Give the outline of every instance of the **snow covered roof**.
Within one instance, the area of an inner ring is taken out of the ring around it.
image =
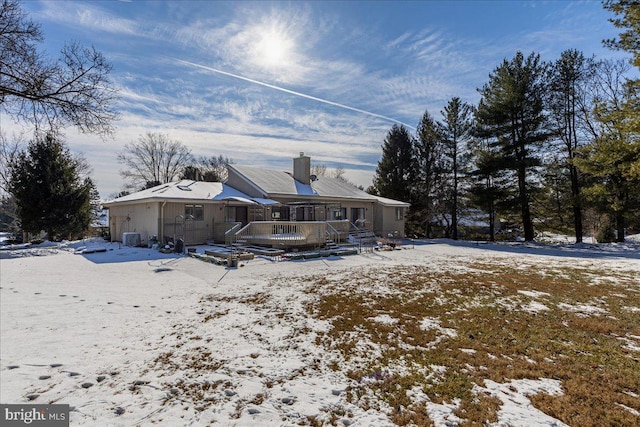
[[[406,208],[410,207],[410,204],[405,202],[400,201],[393,199],[386,198],[378,196],[371,196],[375,198],[380,205],[394,207],[406,207]]]
[[[103,204],[107,207],[111,205],[129,202],[136,202],[146,200],[209,200],[214,201],[233,200],[245,203],[273,204],[278,202],[267,199],[261,199],[253,198],[223,183],[217,182],[207,182],[187,180],[180,181],[163,184],[118,198]]]

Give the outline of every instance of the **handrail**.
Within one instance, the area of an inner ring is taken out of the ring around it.
[[[236,230],[242,226],[242,223],[238,222],[231,227],[224,233],[225,237],[225,244],[228,245],[232,245],[234,242],[236,234]]]
[[[323,221],[259,221],[250,223],[234,234],[236,241],[242,240],[251,241],[264,244],[285,244],[285,242],[294,243],[298,245],[321,245],[326,239],[326,234],[327,224]]]
[[[340,243],[341,237],[340,233],[331,223],[327,222],[326,224],[327,226],[327,230],[326,232],[329,239],[336,243]]]

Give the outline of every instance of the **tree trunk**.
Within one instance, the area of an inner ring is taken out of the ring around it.
[[[583,242],[583,233],[582,214],[582,210],[580,206],[573,205],[574,224],[576,243],[580,243]]]
[[[458,223],[457,214],[458,202],[457,198],[458,192],[457,161],[457,150],[454,150],[453,163],[454,182],[453,195],[452,220],[452,236],[453,240],[458,240]],[[457,144],[457,143],[454,139],[454,143]]]
[[[576,243],[581,243],[583,240],[582,209],[582,203],[579,184],[578,173],[577,168],[571,164],[570,169],[571,188],[574,222],[574,226],[576,241]]]
[[[489,223],[490,241],[493,242],[495,241],[495,212],[493,206],[493,202],[490,203],[489,218]]]
[[[616,228],[617,234],[616,238],[616,242],[624,242],[625,240],[625,224],[624,213],[621,211],[615,212]]]
[[[518,179],[519,193],[521,208],[521,215],[525,241],[529,242],[534,240],[534,230],[531,216],[527,190],[526,185],[526,167],[522,163],[518,168]]]

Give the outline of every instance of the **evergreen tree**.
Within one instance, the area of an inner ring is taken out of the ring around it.
[[[470,204],[488,214],[489,230],[489,241],[495,241],[495,227],[498,208],[501,203],[509,204],[509,192],[507,188],[507,174],[503,167],[503,159],[500,153],[482,140],[479,142],[470,141],[469,148],[474,166],[469,173],[471,180],[467,195]]]
[[[540,59],[540,55],[533,53],[526,58],[518,51],[516,55],[510,62],[506,60],[490,74],[489,82],[480,89],[481,98],[476,116],[478,121],[479,131],[482,136],[492,138],[492,143],[500,148],[505,161],[503,167],[514,171],[517,179],[519,198],[519,207],[525,241],[534,240],[534,229],[530,205],[534,183],[530,176],[541,163],[535,152],[550,136],[546,128],[547,119],[544,113],[544,103],[546,66]]]
[[[633,55],[632,63],[640,69],[640,6],[636,0],[605,0],[603,3],[604,8],[614,13],[616,17],[609,20],[617,27],[624,30],[620,35],[618,39],[613,39],[605,40],[605,45],[614,49],[621,49],[627,51]]]
[[[409,131],[403,126],[393,125],[386,137],[382,147],[382,157],[378,164],[373,182],[377,194],[383,197],[404,201],[411,201],[411,189],[414,177],[413,151],[413,138]]]
[[[9,190],[15,199],[22,229],[30,233],[46,232],[50,240],[57,240],[70,237],[86,231],[92,220],[91,198],[94,186],[90,178],[82,179],[78,171],[81,162],[74,158],[64,144],[50,134],[43,138],[39,138],[29,143],[27,149],[19,154],[15,162],[10,165],[10,173]]]
[[[631,64],[640,69],[640,6],[636,0],[606,0],[602,3],[606,9],[614,13],[616,17],[609,20],[617,27],[623,30],[617,39],[604,40],[605,45],[613,49],[620,49],[629,52],[632,56]],[[624,121],[625,131],[636,135],[640,135],[640,94],[640,79],[627,80],[626,86],[627,94],[625,101],[620,107],[627,119]],[[640,160],[632,165],[630,171],[636,178],[640,178]]]
[[[459,183],[461,173],[464,167],[464,148],[471,137],[473,125],[472,116],[472,107],[468,104],[461,101],[459,97],[455,97],[450,100],[448,104],[441,113],[444,121],[440,123],[440,127],[443,140],[443,154],[446,159],[451,178],[449,183],[451,224],[451,236],[454,240],[458,240],[458,221],[459,199],[460,192]]]
[[[638,120],[637,111],[630,113],[628,108],[632,94],[628,89],[626,74],[631,67],[625,60],[605,61],[597,62],[595,78],[595,107],[592,112],[594,118],[593,131],[593,142],[581,149],[579,155],[575,160],[576,165],[581,173],[592,181],[584,190],[585,197],[601,215],[606,215],[617,231],[617,240],[623,241],[627,223],[633,219],[638,209],[638,197],[640,197],[640,174],[635,173],[634,169],[640,162],[640,134],[632,124]]]
[[[425,111],[417,128],[417,137],[414,144],[414,151],[416,174],[412,187],[413,191],[412,207],[410,216],[413,222],[419,225],[427,238],[432,237],[431,225],[438,214],[447,210],[443,208],[447,203],[447,194],[442,184],[444,167],[443,160],[443,135],[438,125],[429,113]]]
[[[550,161],[545,162],[544,172],[542,178],[542,196],[537,200],[536,211],[540,212],[546,228],[554,230],[558,232],[565,233],[571,233],[570,218],[575,215],[573,208],[573,200],[571,192],[571,183],[567,168],[566,160],[555,154]],[[580,218],[580,230],[582,230],[582,215]],[[582,241],[582,237],[575,236],[577,241]]]
[[[624,100],[618,103],[614,100],[596,106],[596,116],[599,122],[603,124],[603,131],[597,139],[582,150],[583,156],[576,158],[576,164],[580,170],[595,178],[595,182],[584,191],[588,197],[606,213],[610,213],[615,223],[617,234],[617,241],[624,242],[627,219],[640,209],[640,176],[633,173],[633,169],[640,161],[640,135],[630,131],[628,124],[629,118],[623,106]]]

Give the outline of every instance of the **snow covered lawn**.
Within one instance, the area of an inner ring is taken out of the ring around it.
[[[71,405],[71,425],[204,425],[217,422],[226,425],[457,425],[469,421],[499,426],[638,425],[640,411],[640,244],[602,245],[473,244],[469,242],[427,241],[395,251],[277,263],[261,256],[232,269],[173,254],[92,242],[81,252],[82,242],[0,251],[0,403],[65,403]]]

